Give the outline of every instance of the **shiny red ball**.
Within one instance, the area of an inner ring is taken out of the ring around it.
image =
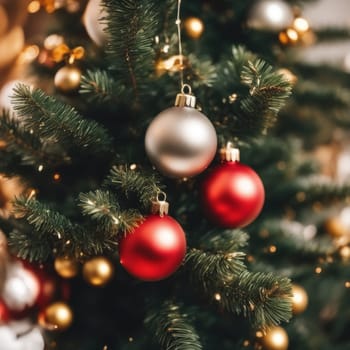
[[[219,165],[212,170],[205,179],[202,185],[202,204],[208,219],[217,225],[224,228],[236,228],[243,227],[249,224],[258,216],[262,209],[264,203],[265,195],[264,187],[260,178],[252,168],[237,161],[228,161]]]
[[[7,306],[4,302],[4,301],[0,299],[0,325],[4,323],[7,323],[10,319],[10,312]]]
[[[163,279],[174,273],[180,266],[184,258],[186,251],[186,239],[185,234],[182,228],[176,220],[169,216],[150,215],[132,232],[123,237],[119,243],[120,262],[129,273],[140,280],[149,281],[155,281]]]

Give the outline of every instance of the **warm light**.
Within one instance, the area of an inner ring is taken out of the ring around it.
[[[259,338],[263,338],[264,336],[263,332],[259,331],[256,332],[256,337]]]
[[[63,36],[56,34],[51,34],[53,35],[49,35],[44,41],[44,45],[45,49],[50,50],[52,50],[61,45],[64,43],[64,39]]]
[[[296,17],[293,23],[293,25],[294,29],[298,32],[302,33],[308,31],[309,27],[309,24],[307,20],[301,17]]]
[[[131,164],[130,166],[130,170],[136,170],[137,166],[136,164]]]
[[[345,281],[345,286],[346,288],[350,288],[350,283],[348,280],[346,283]]]
[[[318,274],[320,274],[322,272],[322,268],[320,267],[316,267],[315,269],[315,273]]]
[[[343,259],[349,259],[350,257],[350,247],[346,246],[342,247],[340,250],[340,254]]]
[[[276,332],[272,335],[271,339],[274,344],[278,347],[284,345],[285,343],[285,338],[284,334],[283,334]]]
[[[189,17],[191,18],[187,18],[184,23],[185,29],[187,33],[190,37],[194,39],[198,39],[202,34],[204,30],[204,25],[202,21],[198,18],[194,17]]]
[[[277,247],[273,245],[269,247],[269,252],[272,253],[276,253],[277,251]]]
[[[271,23],[279,24],[283,21],[285,17],[284,8],[281,7],[280,4],[272,3],[268,3],[266,9],[266,14],[267,20]]]
[[[38,46],[36,45],[30,45],[26,47],[19,56],[18,59],[18,63],[21,64],[29,63],[36,59],[38,56],[40,52],[40,50]]]
[[[219,293],[215,293],[214,295],[214,299],[217,301],[220,301],[221,299],[221,295]]]
[[[290,41],[294,42],[298,41],[299,37],[298,32],[294,29],[292,28],[288,28],[286,31],[287,36],[290,40]]]
[[[280,32],[279,35],[279,40],[283,45],[287,45],[289,42],[289,40],[287,34],[283,31],[284,32]]]
[[[40,1],[36,0],[32,1],[28,4],[27,9],[28,12],[33,14],[34,13],[38,12],[39,11],[41,6]]]
[[[55,173],[53,176],[53,180],[56,181],[60,181],[61,177],[62,176],[58,173]]]
[[[39,165],[38,167],[38,171],[41,172],[43,171],[44,167],[43,165]]]

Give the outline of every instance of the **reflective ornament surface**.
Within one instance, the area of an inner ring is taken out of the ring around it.
[[[220,227],[231,228],[243,227],[251,223],[259,214],[263,207],[265,196],[264,186],[260,178],[252,168],[237,161],[225,162],[212,169],[202,183],[201,193],[203,209],[209,220]]]
[[[184,231],[177,221],[168,215],[161,216],[159,215],[150,215],[136,228],[120,240],[119,247],[120,261],[123,267],[133,276],[139,279],[147,281],[156,281],[166,278],[175,272],[181,264],[184,258],[186,251],[186,239]]]
[[[107,25],[103,21],[103,19],[107,14],[106,10],[102,6],[101,0],[90,0],[87,5],[83,17],[83,22],[86,30],[89,36],[92,40],[97,46],[103,46],[106,42],[107,35],[104,30],[106,29]]]
[[[203,114],[194,108],[195,102],[191,101],[192,95],[185,95],[179,94],[180,98],[180,105],[166,109],[162,112],[152,121],[147,130],[145,138],[145,146],[147,154],[150,160],[162,174],[174,178],[185,178],[192,177],[204,171],[215,157],[217,146],[217,138],[215,129],[209,119]],[[186,96],[190,96],[187,101]]]
[[[54,79],[54,84],[57,89],[65,93],[68,93],[76,91],[79,87],[80,86],[81,78],[82,73],[81,73],[80,69],[74,66],[69,65],[61,68],[56,72]]]
[[[247,25],[250,28],[261,30],[277,32],[283,30],[292,25],[294,18],[293,11],[291,7],[287,2],[280,0],[260,0],[253,4],[248,16]]]

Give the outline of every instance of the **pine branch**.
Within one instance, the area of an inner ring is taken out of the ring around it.
[[[132,89],[136,98],[139,95],[142,82],[147,79],[154,68],[154,59],[155,53],[153,49],[153,43],[158,25],[158,3],[150,0],[103,0],[108,14],[106,18],[110,40],[107,45],[107,53],[113,68],[117,74],[118,84],[124,85]]]
[[[282,220],[270,219],[272,220],[264,220],[261,226],[261,230],[264,230],[265,235],[267,235],[267,239],[276,246],[281,256],[285,253],[289,256],[293,256],[297,259],[302,256],[305,259],[313,261],[317,261],[321,256],[324,257],[332,255],[338,250],[330,238],[322,236],[318,237],[310,236],[310,228],[296,221]],[[315,229],[314,235],[316,235],[316,227]]]
[[[341,184],[337,184],[322,176],[311,176],[304,177],[300,176],[292,181],[289,181],[273,188],[269,194],[269,200],[271,205],[278,206],[288,204],[298,210],[300,210],[317,202],[329,205],[346,199],[350,194],[350,183]]]
[[[115,197],[108,191],[104,191],[96,190],[97,191],[86,193],[81,193],[79,196],[80,204],[79,204],[82,209],[84,215],[88,215],[103,226],[105,231],[116,232],[123,232],[124,233],[129,232],[139,224],[142,219],[141,214],[135,210],[129,210],[121,211]]]
[[[157,193],[161,187],[159,181],[154,174],[149,174],[141,173],[137,171],[131,170],[126,166],[124,167],[120,167],[114,166],[111,170],[109,175],[104,183],[104,187],[110,187],[121,193],[128,199],[134,196],[136,196],[139,202],[145,209],[150,207],[150,201],[156,197]]]
[[[110,137],[104,128],[93,121],[84,120],[75,109],[47,95],[40,89],[32,89],[28,86],[19,83],[14,90],[12,101],[14,105],[14,109],[21,119],[24,128],[30,130],[34,130],[37,136],[49,143],[58,144],[67,149],[73,149],[78,152],[97,154],[107,152],[109,152],[112,146]]]
[[[10,235],[9,243],[13,250],[18,255],[25,259],[44,261],[50,255],[64,256],[63,255],[73,256],[77,258],[100,255],[110,251],[114,251],[117,245],[116,232],[104,231],[104,228],[99,226],[95,227],[91,224],[86,228],[72,222],[66,217],[37,200],[20,197],[14,202],[14,213],[16,216],[26,220],[31,227],[28,231],[23,231],[14,230]]]
[[[100,104],[115,102],[116,99],[124,93],[125,88],[121,85],[117,85],[114,80],[107,71],[98,70],[94,71],[88,70],[82,78],[81,82],[80,93],[88,98],[91,103],[96,102]]]
[[[287,278],[277,277],[272,274],[256,273],[252,273],[246,270],[244,265],[240,260],[243,258],[244,254],[238,252],[229,254],[215,254],[193,249],[188,252],[185,263],[190,275],[191,283],[198,288],[200,293],[205,295],[208,300],[217,302],[220,308],[227,312],[248,317],[254,328],[261,329],[265,329],[278,324],[283,321],[288,321],[291,316],[291,287],[290,282]]]
[[[19,158],[21,165],[33,165],[44,164],[54,166],[65,160],[66,162],[68,157],[62,156],[63,151],[52,147],[48,144],[43,143],[42,140],[24,126],[19,119],[12,115],[7,111],[3,111],[0,117],[0,137],[6,144],[5,148],[6,152],[18,158]]]
[[[241,75],[241,81],[249,87],[250,96],[245,97],[241,102],[241,106],[246,118],[256,117],[260,113],[262,116],[266,115],[265,120],[262,124],[263,126],[263,131],[270,127],[274,122],[277,114],[291,93],[291,87],[288,81],[284,80],[283,76],[275,72],[272,67],[262,60],[260,59],[256,59],[248,62],[243,68]]]
[[[320,84],[316,82],[310,81],[304,81],[298,83],[293,91],[293,99],[295,99],[299,106],[306,105],[309,107],[316,106],[317,108],[331,110],[335,108],[350,108],[350,90],[343,88],[331,86],[320,86]]]
[[[52,246],[50,240],[46,236],[38,235],[36,231],[26,232],[15,229],[10,232],[8,239],[8,244],[11,252],[20,258],[30,261],[38,261],[42,262],[47,260],[51,256],[52,252]]]
[[[278,73],[268,64],[240,46],[232,48],[232,56],[222,61],[217,76],[217,80],[213,86],[211,94],[214,94],[214,98],[223,102],[220,111],[222,117],[216,127],[219,135],[222,135],[224,139],[231,139],[239,137],[243,139],[254,137],[261,134],[265,134],[268,128],[272,126],[276,120],[277,114],[284,104],[291,93],[291,87],[290,83],[286,81],[284,77]],[[207,108],[212,110],[213,116],[218,114],[217,103]],[[205,100],[213,100],[213,96],[210,97]],[[231,134],[234,129],[234,135]]]
[[[146,327],[152,332],[154,337],[161,347],[161,349],[167,350],[174,349],[184,349],[198,350],[203,349],[199,339],[199,336],[190,321],[187,314],[182,311],[180,306],[172,302],[164,302],[160,309],[158,308],[148,315],[145,321]]]

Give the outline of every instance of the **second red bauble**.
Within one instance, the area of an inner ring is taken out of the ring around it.
[[[265,195],[264,187],[260,178],[252,168],[237,161],[226,161],[213,169],[204,180],[201,192],[203,208],[209,220],[220,227],[227,228],[236,228],[243,227],[249,224],[258,216],[262,209],[264,203]]]
[[[164,279],[174,273],[180,266],[184,258],[186,251],[186,240],[184,231],[177,221],[171,217],[167,215],[162,216],[158,215],[150,215],[137,227],[130,233],[123,237],[119,243],[119,249],[120,261],[122,265],[132,276],[145,281],[156,281]]]

